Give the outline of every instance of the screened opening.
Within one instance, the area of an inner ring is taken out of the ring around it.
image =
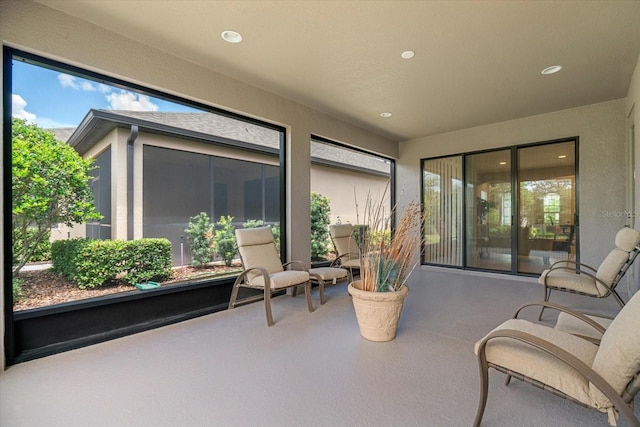
[[[359,150],[319,137],[313,137],[310,142],[311,160],[311,215],[312,263],[320,263],[332,261],[336,257],[335,249],[329,235],[329,225],[352,223],[356,230],[363,220],[364,205],[368,196],[386,205],[386,211],[390,212],[394,200],[393,189],[393,176],[394,160]]]
[[[161,276],[143,279],[160,283],[161,287],[178,284],[201,283],[204,279],[219,280],[237,274],[241,267],[238,256],[221,255],[220,240],[234,238],[232,229],[265,225],[272,226],[279,242],[283,217],[281,166],[284,129],[186,101],[138,86],[21,52],[7,49],[11,56],[11,68],[6,70],[12,83],[4,95],[12,98],[12,118],[42,131],[52,133],[57,141],[73,149],[78,157],[93,162],[87,170],[86,183],[93,209],[99,216],[68,224],[56,220],[50,224],[48,236],[39,244],[49,249],[37,252],[41,258],[30,257],[24,268],[8,273],[14,279],[13,310],[20,311],[119,293],[140,292],[128,278],[129,270],[107,273],[101,283],[79,283],[55,264],[56,242],[73,240],[138,242],[147,239],[161,239],[168,242],[169,264]],[[208,242],[201,244],[197,269],[194,254],[197,237],[187,229],[205,214],[208,222],[195,231]],[[45,290],[34,287],[39,275],[49,275],[49,283],[65,282],[59,290],[52,285]],[[10,200],[6,207],[16,212],[17,202]],[[153,256],[141,263],[153,263],[164,255]],[[17,154],[12,153],[12,165],[18,164]]]

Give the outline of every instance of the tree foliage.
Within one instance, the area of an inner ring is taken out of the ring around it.
[[[47,236],[52,226],[59,224],[70,226],[102,218],[95,210],[93,194],[89,184],[89,173],[93,168],[93,159],[83,159],[72,147],[56,139],[54,134],[22,119],[14,118],[12,122],[12,217],[13,239],[23,242],[13,254],[16,264],[13,270],[15,274],[28,262],[41,241]]]
[[[187,228],[185,231],[187,235],[187,239],[190,245],[192,253],[192,265],[195,267],[203,267],[210,262],[213,254],[213,225],[210,220],[209,215],[202,211],[201,213],[193,217],[191,217]]]
[[[213,240],[215,252],[224,260],[226,266],[230,266],[238,250],[235,238],[235,228],[232,222],[234,218],[231,216],[221,216],[219,221],[217,222]]]
[[[330,216],[330,202],[329,198],[318,193],[312,192],[311,195],[311,259],[320,259],[328,253],[328,247]]]

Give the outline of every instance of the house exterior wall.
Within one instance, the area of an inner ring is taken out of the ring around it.
[[[358,211],[362,222],[364,205],[368,192],[375,199],[382,196],[389,181],[387,177],[376,175],[366,175],[357,172],[316,164],[312,164],[310,172],[311,176],[311,191],[328,197],[330,201],[330,216],[332,224],[337,222],[359,224],[356,208],[356,201],[358,204]]]
[[[311,191],[330,198],[331,222],[341,221],[356,224],[358,220],[356,209],[357,200],[361,212],[368,193],[373,197],[382,196],[388,184],[389,179],[383,176],[375,175],[343,168],[312,164],[310,168],[311,182]],[[143,166],[144,146],[150,146],[183,151],[277,166],[279,165],[278,158],[271,155],[234,149],[225,146],[182,139],[171,136],[141,131],[134,140],[133,205],[133,239],[144,238],[144,210],[143,203],[144,199],[143,184],[145,173]],[[112,169],[116,173],[112,173],[112,210],[111,214],[113,229],[119,237],[112,238],[127,239],[128,219],[127,198],[127,170],[126,145],[130,132],[129,128],[122,127],[113,130],[86,153],[85,157],[95,157],[111,146]],[[85,237],[84,227],[75,226],[69,230],[74,234],[70,237]],[[232,194],[242,194],[243,188],[232,188]],[[59,233],[61,238],[67,238],[67,233]],[[185,213],[187,218],[194,213]]]
[[[420,159],[557,139],[579,136],[579,200],[581,261],[590,265],[598,265],[613,247],[613,239],[616,232],[628,222],[626,216],[617,214],[626,210],[626,191],[628,175],[625,139],[625,99],[571,109],[421,138],[400,143],[400,158],[396,163],[399,186],[405,186],[405,195],[399,194],[399,205],[405,204],[409,198],[418,199],[420,194]]]

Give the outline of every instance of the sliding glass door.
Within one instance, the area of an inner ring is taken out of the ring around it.
[[[576,254],[577,224],[576,205],[576,181],[575,140],[567,142],[520,148],[517,150],[518,164],[518,221],[522,236],[518,245],[518,258],[517,271],[524,273],[539,273],[555,261],[574,258]]]
[[[510,150],[502,150],[469,155],[465,158],[466,204],[465,214],[466,224],[466,266],[477,268],[506,271],[511,271],[512,259],[512,238],[511,234],[512,216],[512,195]]]
[[[424,209],[427,217],[424,229],[425,236],[424,263],[514,273],[539,274],[554,261],[578,258],[577,185],[577,140],[569,139],[562,141],[523,146],[423,160],[422,180]]]

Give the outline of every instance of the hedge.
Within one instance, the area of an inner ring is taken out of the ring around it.
[[[73,239],[56,241],[52,245],[52,269],[78,285],[80,289],[95,288],[111,280],[119,280],[130,285],[151,280],[162,280],[172,277],[171,260],[171,244],[168,239],[145,238],[131,241],[117,240],[99,240]]]

